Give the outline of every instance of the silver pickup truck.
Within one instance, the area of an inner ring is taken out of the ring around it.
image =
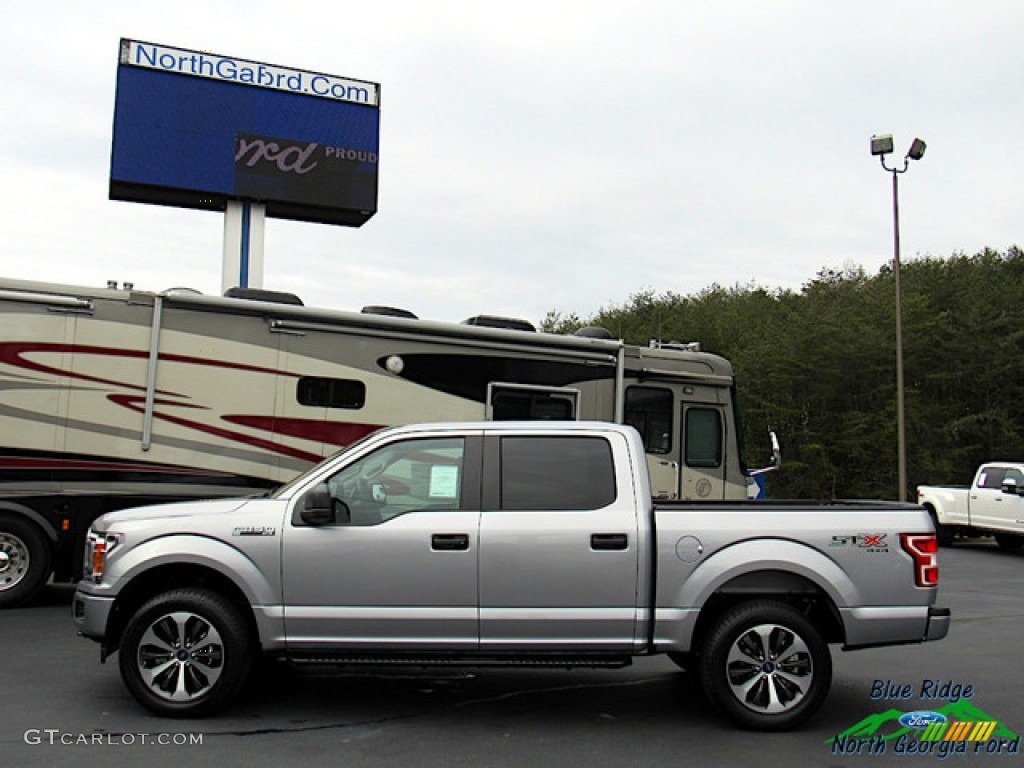
[[[826,698],[831,678],[830,642],[846,649],[941,639],[949,631],[950,611],[934,607],[938,582],[937,545],[930,519],[920,507],[882,502],[652,502],[641,438],[631,427],[589,422],[487,422],[397,427],[377,432],[263,498],[190,502],[115,512],[96,519],[89,533],[85,570],[73,603],[73,617],[80,634],[101,642],[101,659],[118,650],[122,680],[141,704],[162,716],[196,717],[215,713],[240,692],[259,654],[326,664],[626,666],[633,657],[664,653],[694,672],[717,709],[744,727],[767,730],[792,728],[814,713]]]

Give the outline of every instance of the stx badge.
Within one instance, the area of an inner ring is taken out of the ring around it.
[[[833,535],[830,546],[835,547],[854,546],[870,552],[888,552],[888,546],[886,539],[887,534],[883,533],[873,534],[867,533],[852,535]]]

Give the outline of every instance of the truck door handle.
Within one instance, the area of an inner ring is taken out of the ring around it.
[[[433,534],[431,538],[431,548],[436,551],[465,551],[469,549],[469,536],[466,534]]]
[[[600,534],[596,533],[591,535],[591,549],[597,551],[626,550],[628,546],[628,538],[627,534],[621,533],[608,533]]]

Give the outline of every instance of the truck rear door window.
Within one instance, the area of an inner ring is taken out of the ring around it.
[[[722,431],[721,414],[716,408],[687,408],[685,419],[685,461],[687,466],[702,468],[719,467],[722,462]]]
[[[501,438],[501,483],[500,506],[502,510],[596,510],[611,504],[616,498],[615,476],[610,443],[599,437],[553,437],[513,436]]]

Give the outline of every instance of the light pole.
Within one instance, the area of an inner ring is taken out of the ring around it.
[[[908,171],[910,160],[919,160],[923,157],[926,147],[925,141],[915,138],[903,160],[902,168],[886,166],[886,156],[893,152],[893,135],[876,135],[871,137],[871,154],[879,157],[883,169],[891,173],[892,178],[894,235],[894,258],[893,265],[895,282],[896,304],[897,429],[899,500],[907,501],[906,445],[905,440],[905,417],[902,315],[902,296],[900,278],[900,242],[898,192],[898,175]]]

